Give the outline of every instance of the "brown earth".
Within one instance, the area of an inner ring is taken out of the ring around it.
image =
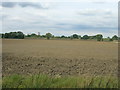
[[[45,73],[43,74],[54,75],[59,75],[63,76],[68,75],[112,75],[117,75],[118,68],[117,70],[118,64],[118,44],[113,42],[104,42],[90,41],[70,40],[31,40],[27,39],[23,40],[10,40],[4,39],[2,42],[3,47],[2,48],[3,52],[2,53],[2,62],[3,68],[2,66],[3,72],[3,76],[11,75],[12,74],[18,74],[31,75]]]

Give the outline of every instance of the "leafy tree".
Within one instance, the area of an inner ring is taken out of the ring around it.
[[[46,38],[46,35],[41,35],[42,38]]]
[[[0,32],[0,38],[2,38],[2,34]]]
[[[8,38],[19,39],[24,39],[24,34],[22,32],[18,31],[19,32],[15,32],[5,33],[4,38]]]
[[[4,38],[10,38],[10,33],[5,33]]]
[[[24,34],[22,32],[18,31],[17,34],[17,38],[20,39],[24,39]]]
[[[62,38],[66,38],[63,34],[61,37]]]
[[[115,34],[112,38],[112,40],[118,40],[118,38]]]
[[[56,36],[52,35],[52,39],[53,38]]]
[[[80,38],[79,37],[77,34],[73,34],[73,38],[76,39]]]
[[[89,39],[96,39],[96,36],[89,36]]]
[[[81,35],[78,35],[78,38],[81,39]]]
[[[26,37],[31,37],[31,35],[29,34],[27,34]]]
[[[71,38],[71,36],[68,36],[68,38]]]
[[[33,34],[32,32],[31,37],[37,37],[37,36],[34,32]]]
[[[4,38],[4,34],[2,34],[1,38]]]
[[[120,37],[118,37],[118,40],[120,40]]]
[[[107,37],[108,41],[114,41],[109,37]]]
[[[50,33],[46,33],[46,36],[48,40],[52,37],[52,34]]]
[[[16,32],[10,32],[9,36],[10,34],[10,38],[17,38]]]
[[[88,35],[85,35],[81,38],[85,40],[89,39],[89,36]]]
[[[55,38],[62,38],[59,36],[55,36]]]
[[[98,41],[102,41],[103,40],[103,36],[100,34],[96,35],[97,42]]]
[[[25,37],[39,37],[41,36],[34,33],[31,34],[29,34]]]
[[[72,40],[73,39],[73,35],[69,37],[71,38],[70,39]]]

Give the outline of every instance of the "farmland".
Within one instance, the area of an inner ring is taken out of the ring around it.
[[[29,76],[42,74],[47,75],[50,77],[64,77],[62,78],[69,77],[93,77],[97,76],[98,77],[102,77],[106,76],[117,77],[118,72],[118,44],[114,42],[102,42],[92,41],[72,40],[40,40],[34,39],[36,40],[28,39],[23,39],[25,40],[19,39],[20,40],[14,39],[3,39],[2,44],[3,45],[2,50],[3,50],[2,55],[2,70],[3,78],[8,77],[12,75],[18,75]]]

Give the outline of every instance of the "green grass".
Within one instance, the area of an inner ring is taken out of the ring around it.
[[[11,76],[3,77],[2,86],[4,88],[118,88],[118,78],[108,76],[100,77],[101,76],[97,77],[86,77],[80,76],[82,77],[78,76],[76,77],[71,76],[65,77],[55,76],[57,77],[52,77],[45,75],[41,75],[25,76],[17,75],[13,75]]]

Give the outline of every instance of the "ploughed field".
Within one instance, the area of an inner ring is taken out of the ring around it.
[[[3,77],[15,74],[24,75],[30,75],[43,74],[53,76],[106,76],[108,75],[117,76],[118,72],[118,44],[114,42],[104,42],[90,41],[70,40],[36,40],[26,39],[22,40],[10,39],[3,39],[2,42],[2,51],[3,49],[2,56],[2,71]]]

